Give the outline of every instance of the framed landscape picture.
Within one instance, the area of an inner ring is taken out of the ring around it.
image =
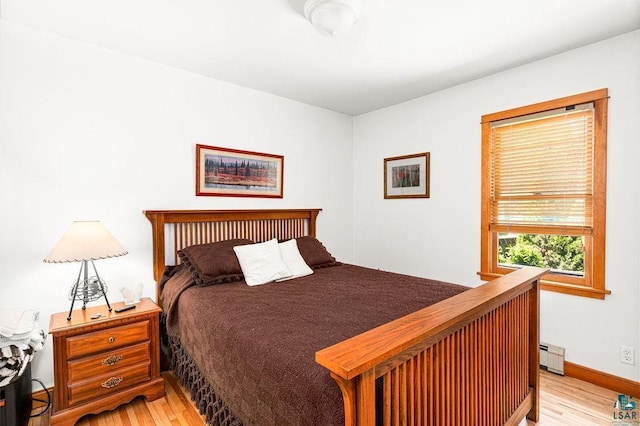
[[[283,198],[283,168],[284,156],[201,145],[197,144],[196,149],[196,196],[203,196],[268,197],[277,198]]]
[[[384,199],[405,198],[429,198],[430,152],[387,158],[384,159]]]

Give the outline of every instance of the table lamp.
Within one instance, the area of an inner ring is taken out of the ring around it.
[[[128,253],[99,221],[74,221],[43,262],[51,263],[82,262],[78,276],[69,293],[71,304],[67,321],[71,321],[71,314],[76,300],[83,302],[82,310],[86,309],[87,302],[94,301],[104,296],[110,312],[112,309],[106,295],[107,288],[105,283],[99,276],[93,260],[122,256]],[[95,275],[90,277],[88,267],[90,261]]]

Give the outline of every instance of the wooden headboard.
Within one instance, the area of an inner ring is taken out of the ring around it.
[[[179,263],[178,251],[185,247],[196,244],[202,244],[236,238],[247,238],[259,243],[274,238],[284,240],[308,235],[316,237],[316,218],[321,209],[275,209],[273,210],[148,210],[143,212],[152,224],[153,252],[153,271],[156,284],[160,279],[165,266]],[[159,292],[156,286],[156,297],[159,302]]]

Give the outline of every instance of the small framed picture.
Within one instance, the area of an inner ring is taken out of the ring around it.
[[[283,198],[283,174],[284,156],[201,145],[197,144],[196,149],[196,196],[203,196],[264,197]]]
[[[429,186],[430,162],[430,152],[387,158],[384,159],[384,199],[409,198],[430,198]]]

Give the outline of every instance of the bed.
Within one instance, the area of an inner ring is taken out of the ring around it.
[[[210,424],[428,425],[451,424],[487,425],[518,424],[523,418],[538,421],[539,367],[539,279],[547,270],[539,268],[524,268],[474,289],[338,263],[320,264],[311,275],[293,280],[260,286],[258,290],[234,279],[211,286],[194,285],[185,267],[165,268],[182,262],[177,252],[196,245],[244,238],[256,242],[296,239],[299,243],[316,240],[316,219],[321,209],[284,209],[280,210],[156,210],[143,212],[152,224],[154,277],[158,283],[158,301],[164,304],[168,346],[175,372],[188,387]],[[367,288],[357,281],[363,273]],[[359,299],[370,308],[358,308]],[[372,293],[379,293],[376,299],[368,300]],[[252,318],[262,312],[259,322]]]

